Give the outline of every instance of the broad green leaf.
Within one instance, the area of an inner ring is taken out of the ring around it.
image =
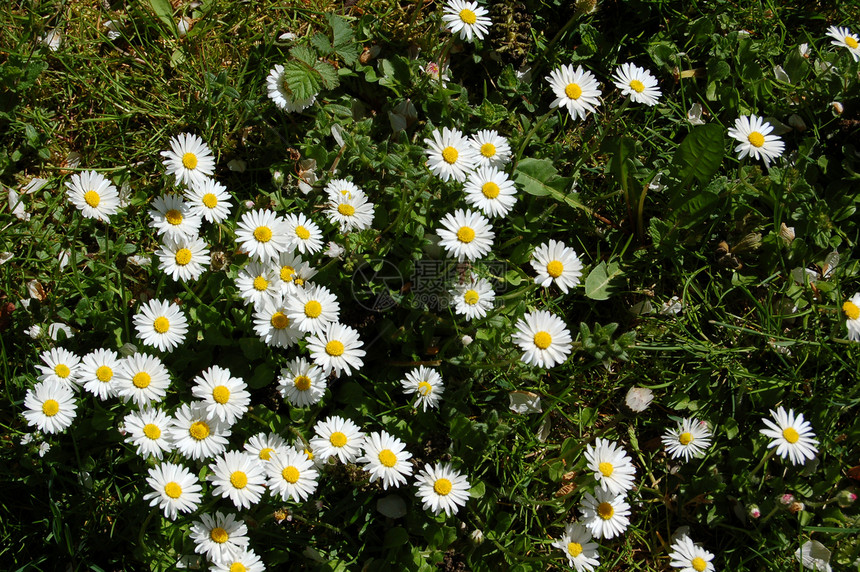
[[[305,63],[309,66],[313,66],[318,58],[317,54],[307,46],[299,45],[290,49],[290,54],[292,57]]]
[[[560,177],[551,160],[527,158],[518,163],[514,178],[516,184],[526,192],[536,196],[544,196],[549,195],[556,200],[591,213],[591,210],[582,204],[579,200],[576,193],[564,193],[570,184],[570,178]]]
[[[354,33],[348,21],[339,15],[329,13],[327,16],[328,22],[332,28],[332,43],[334,51],[347,65],[351,66],[358,60],[359,49],[358,45],[354,40]]]
[[[594,300],[605,300],[609,298],[613,289],[612,281],[624,274],[618,263],[613,262],[608,264],[605,262],[600,262],[588,275],[585,282],[585,292],[586,296]]]
[[[672,160],[672,166],[677,176],[681,181],[681,188],[688,188],[693,180],[698,180],[701,185],[707,184],[719,168],[723,158],[725,145],[724,130],[719,124],[707,124],[694,127],[677,149]]]
[[[318,72],[311,68],[301,61],[294,60],[286,63],[284,73],[285,80],[295,100],[307,99],[316,95],[320,90],[322,86],[321,78]]]
[[[337,71],[332,65],[321,61],[317,61],[314,66],[314,70],[318,72],[326,89],[335,89],[339,84],[339,79]]]
[[[169,0],[147,0],[150,6],[157,16],[172,32],[174,36],[178,36],[178,30],[173,17],[173,9]]]

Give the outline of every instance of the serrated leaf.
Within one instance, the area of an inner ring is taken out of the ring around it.
[[[677,149],[672,160],[672,166],[677,176],[681,181],[681,188],[687,188],[692,183],[693,179],[698,180],[701,185],[707,184],[720,167],[724,154],[725,143],[723,126],[715,124],[707,124],[694,127]]]
[[[336,88],[339,84],[339,77],[336,68],[330,64],[321,61],[314,64],[314,69],[318,72],[325,87],[325,88],[330,90]]]
[[[624,273],[619,264],[614,262],[608,264],[605,262],[600,262],[588,275],[585,282],[585,292],[586,296],[594,300],[605,300],[609,298],[612,292],[612,281],[620,277]]]
[[[334,51],[331,43],[325,35],[321,33],[316,33],[311,39],[311,43],[318,52],[325,56],[330,55]]]
[[[293,96],[294,100],[308,99],[319,93],[322,83],[320,74],[315,70],[307,65],[302,61],[293,60],[286,63],[284,67],[284,79]]]
[[[317,55],[313,50],[306,46],[302,45],[298,45],[290,48],[290,55],[294,58],[303,62],[312,67],[318,59]]]
[[[327,16],[328,22],[332,29],[332,45],[336,54],[348,65],[353,65],[358,58],[358,46],[354,39],[354,33],[352,27],[346,19],[338,15],[329,13]]]

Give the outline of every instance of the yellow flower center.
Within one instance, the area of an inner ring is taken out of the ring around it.
[[[93,190],[88,190],[84,195],[84,200],[90,207],[95,208],[99,205],[100,201],[100,197],[98,193]]]
[[[479,295],[477,291],[470,289],[464,293],[464,302],[470,305],[475,305],[479,300]]]
[[[271,456],[275,449],[267,447],[262,449],[261,450],[258,456],[261,460],[265,460],[266,461],[270,460]]]
[[[457,237],[461,242],[466,243],[470,243],[475,237],[475,231],[471,228],[466,226],[462,226],[457,232]]]
[[[218,200],[216,196],[212,193],[205,193],[201,199],[204,206],[210,209],[214,209],[218,204]]]
[[[581,554],[583,550],[581,543],[571,542],[567,544],[567,550],[570,555],[575,558]]]
[[[608,502],[603,502],[598,505],[597,510],[598,515],[604,520],[610,520],[614,515],[614,509],[612,505]]]
[[[139,372],[133,376],[132,382],[134,386],[140,389],[146,388],[151,382],[151,376],[146,372]]]
[[[318,301],[314,300],[309,300],[306,304],[304,308],[304,312],[307,317],[311,318],[315,318],[319,317],[322,311],[322,306]]]
[[[482,145],[480,149],[481,155],[487,158],[490,158],[496,155],[496,147],[491,143],[487,142]]]
[[[599,472],[605,477],[610,477],[614,471],[614,467],[611,463],[607,462],[601,462],[598,466]]]
[[[311,386],[311,380],[308,376],[304,375],[298,375],[294,380],[294,385],[298,391],[307,391]]]
[[[638,93],[642,93],[643,92],[645,88],[644,84],[640,81],[636,79],[634,79],[630,81],[629,85],[632,89]]]
[[[307,448],[306,447],[303,451],[309,460],[313,460],[314,459],[314,455],[312,451],[311,451]]]
[[[154,320],[153,325],[154,330],[158,333],[163,334],[169,330],[170,324],[169,320],[165,317],[161,316]]]
[[[175,261],[177,265],[184,266],[188,264],[191,260],[192,254],[190,250],[186,248],[181,248],[176,252],[175,257]]]
[[[49,399],[43,402],[42,409],[43,413],[48,417],[52,417],[56,415],[59,411],[59,403],[53,399]]]
[[[294,268],[290,266],[282,266],[280,272],[280,279],[285,282],[292,282],[293,277],[296,272]]]
[[[563,273],[564,267],[562,263],[557,260],[553,260],[548,263],[546,268],[549,275],[553,278],[558,278]]]
[[[851,36],[847,36],[844,38],[844,42],[849,48],[853,49],[857,49],[860,45],[856,39]]]
[[[355,208],[351,205],[343,203],[339,205],[337,209],[340,214],[346,216],[353,216],[355,213]]]
[[[212,394],[214,401],[220,404],[225,404],[229,401],[231,393],[229,388],[223,385],[219,385],[213,389]]]
[[[253,282],[253,288],[258,291],[264,291],[268,288],[269,282],[262,276],[257,276]]]
[[[388,449],[384,449],[378,454],[378,458],[381,464],[389,468],[393,467],[396,463],[397,459],[394,453]]]
[[[209,436],[210,432],[209,426],[206,422],[202,421],[197,421],[192,423],[189,429],[190,436],[199,441],[205,439]]]
[[[183,215],[179,210],[171,209],[166,212],[165,217],[168,223],[174,226],[180,225],[183,220]]]
[[[792,427],[788,427],[783,430],[782,434],[785,440],[789,443],[793,444],[797,442],[800,437],[798,432]]]
[[[345,446],[347,442],[347,438],[345,434],[338,431],[331,434],[329,439],[332,446],[340,448]]]
[[[242,489],[246,487],[248,482],[247,475],[242,471],[238,471],[231,472],[230,478],[230,482],[233,487],[238,489]]]
[[[333,340],[326,343],[325,350],[328,355],[337,357],[343,354],[345,349],[343,343],[337,340]]]
[[[233,562],[229,568],[229,572],[247,572],[247,568],[240,562]]]
[[[458,150],[451,146],[445,147],[442,152],[442,157],[445,162],[449,164],[454,164],[457,160],[459,155]]]
[[[195,154],[189,152],[184,154],[182,158],[182,162],[183,166],[187,169],[195,169],[198,163],[198,160]]]
[[[253,231],[253,235],[256,240],[262,243],[266,243],[271,240],[272,236],[272,232],[270,228],[266,226],[259,226]]]
[[[156,424],[148,423],[143,428],[143,432],[146,437],[152,440],[156,440],[160,438],[161,434],[161,430]]]
[[[497,197],[500,192],[500,187],[494,182],[491,181],[484,183],[481,190],[484,196],[489,199],[493,199]]]
[[[538,331],[534,336],[533,340],[535,345],[540,349],[547,349],[551,345],[552,341],[552,336],[548,332],[542,331]]]
[[[760,132],[754,131],[748,135],[748,140],[750,144],[757,148],[763,147],[765,141],[764,137]]]
[[[113,373],[111,368],[103,365],[96,369],[96,375],[97,379],[101,382],[108,382],[112,379]]]
[[[299,480],[300,474],[298,470],[293,466],[289,466],[282,470],[282,476],[288,483],[295,484]]]
[[[229,536],[227,532],[224,528],[216,527],[211,530],[210,537],[215,543],[222,544],[228,541]]]
[[[567,97],[572,100],[576,100],[580,98],[582,94],[582,90],[580,86],[574,83],[570,83],[565,87],[564,92]]]
[[[294,283],[298,286],[303,286],[305,281],[304,280],[304,279],[297,277],[296,279],[295,277]]]
[[[702,557],[696,557],[691,560],[691,565],[693,569],[697,572],[704,572],[707,567],[707,563]]]
[[[303,240],[309,239],[311,234],[309,230],[305,227],[301,225],[296,227],[295,232],[298,237]]]
[[[167,496],[173,499],[179,498],[182,493],[182,488],[178,483],[174,482],[169,482],[164,486],[164,491]]]
[[[288,317],[282,312],[278,311],[272,315],[270,322],[273,328],[280,330],[284,329],[289,326],[290,321]]]
[[[459,17],[464,23],[468,25],[472,25],[476,23],[477,18],[476,14],[472,11],[464,8],[459,13]]]
[[[421,395],[425,396],[429,395],[432,391],[432,386],[429,382],[425,381],[419,382],[417,390]]]
[[[843,304],[842,309],[843,311],[850,320],[857,320],[860,316],[860,309],[857,305],[850,301],[847,301]]]
[[[61,378],[66,378],[70,376],[71,370],[67,365],[63,364],[59,364],[55,366],[54,371],[57,376]]]
[[[435,481],[433,488],[435,492],[440,495],[445,496],[451,492],[452,488],[452,484],[450,480],[445,478],[440,478]]]
[[[680,444],[685,446],[690,444],[694,439],[693,435],[692,434],[688,432],[683,432],[679,437],[679,442]]]

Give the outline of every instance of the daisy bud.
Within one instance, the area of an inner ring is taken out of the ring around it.
[[[749,505],[747,513],[749,517],[753,519],[757,519],[761,516],[761,512],[758,506],[754,504],[753,505]]]
[[[849,506],[855,502],[857,498],[856,494],[850,491],[846,490],[841,490],[837,495],[837,501],[840,507],[844,508]]]
[[[272,183],[277,187],[281,187],[284,183],[285,180],[283,172],[279,170],[277,170],[272,173]]]
[[[789,227],[783,222],[781,225],[779,233],[780,237],[788,243],[791,243],[795,238],[795,231],[794,227]]]
[[[625,398],[625,403],[631,412],[636,413],[641,413],[647,409],[654,397],[653,393],[649,388],[631,387],[628,391]]]
[[[788,505],[792,504],[795,500],[795,496],[789,493],[786,493],[781,496],[779,500],[784,505]]]
[[[480,529],[475,529],[470,533],[469,538],[472,543],[476,545],[480,545],[484,539],[484,535]]]
[[[844,109],[843,105],[840,102],[834,101],[829,104],[832,106],[833,110],[836,114],[840,115],[843,113]]]
[[[578,0],[575,4],[575,15],[578,17],[586,15],[591,13],[595,11],[597,6],[597,0]]]
[[[463,335],[461,339],[461,341],[464,347],[469,345],[473,342],[473,338],[471,336],[467,335]]]
[[[805,507],[804,503],[798,502],[792,502],[789,506],[789,511],[793,514],[795,514],[805,509]]]

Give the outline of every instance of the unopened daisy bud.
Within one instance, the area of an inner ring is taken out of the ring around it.
[[[747,513],[749,517],[753,519],[757,519],[761,516],[761,512],[758,506],[754,504],[748,506]]]
[[[840,507],[844,508],[849,506],[853,504],[857,499],[857,495],[849,490],[841,490],[837,495],[836,499]]]
[[[580,17],[592,13],[596,10],[597,6],[597,0],[577,0],[575,4],[575,16]]]
[[[464,347],[469,345],[473,342],[473,338],[468,335],[464,335],[461,337],[461,341]]]
[[[791,243],[795,238],[795,231],[794,227],[789,227],[783,222],[781,225],[779,233],[780,237],[788,243]]]
[[[785,493],[780,497],[779,501],[784,505],[788,505],[792,504],[795,500],[795,498],[793,494],[789,493]]]
[[[480,529],[475,529],[470,533],[469,538],[472,543],[476,545],[480,545],[484,539],[484,535]]]
[[[788,510],[793,514],[795,514],[805,509],[805,507],[804,503],[800,502],[793,502],[789,505]]]
[[[277,187],[281,187],[284,183],[285,180],[283,172],[279,170],[275,170],[272,174],[272,183]]]
[[[255,205],[254,201],[250,200],[246,200],[244,203],[245,207],[248,209],[253,209]]]
[[[834,101],[830,104],[833,109],[834,113],[841,115],[844,110],[844,106],[840,103],[842,102]]]

